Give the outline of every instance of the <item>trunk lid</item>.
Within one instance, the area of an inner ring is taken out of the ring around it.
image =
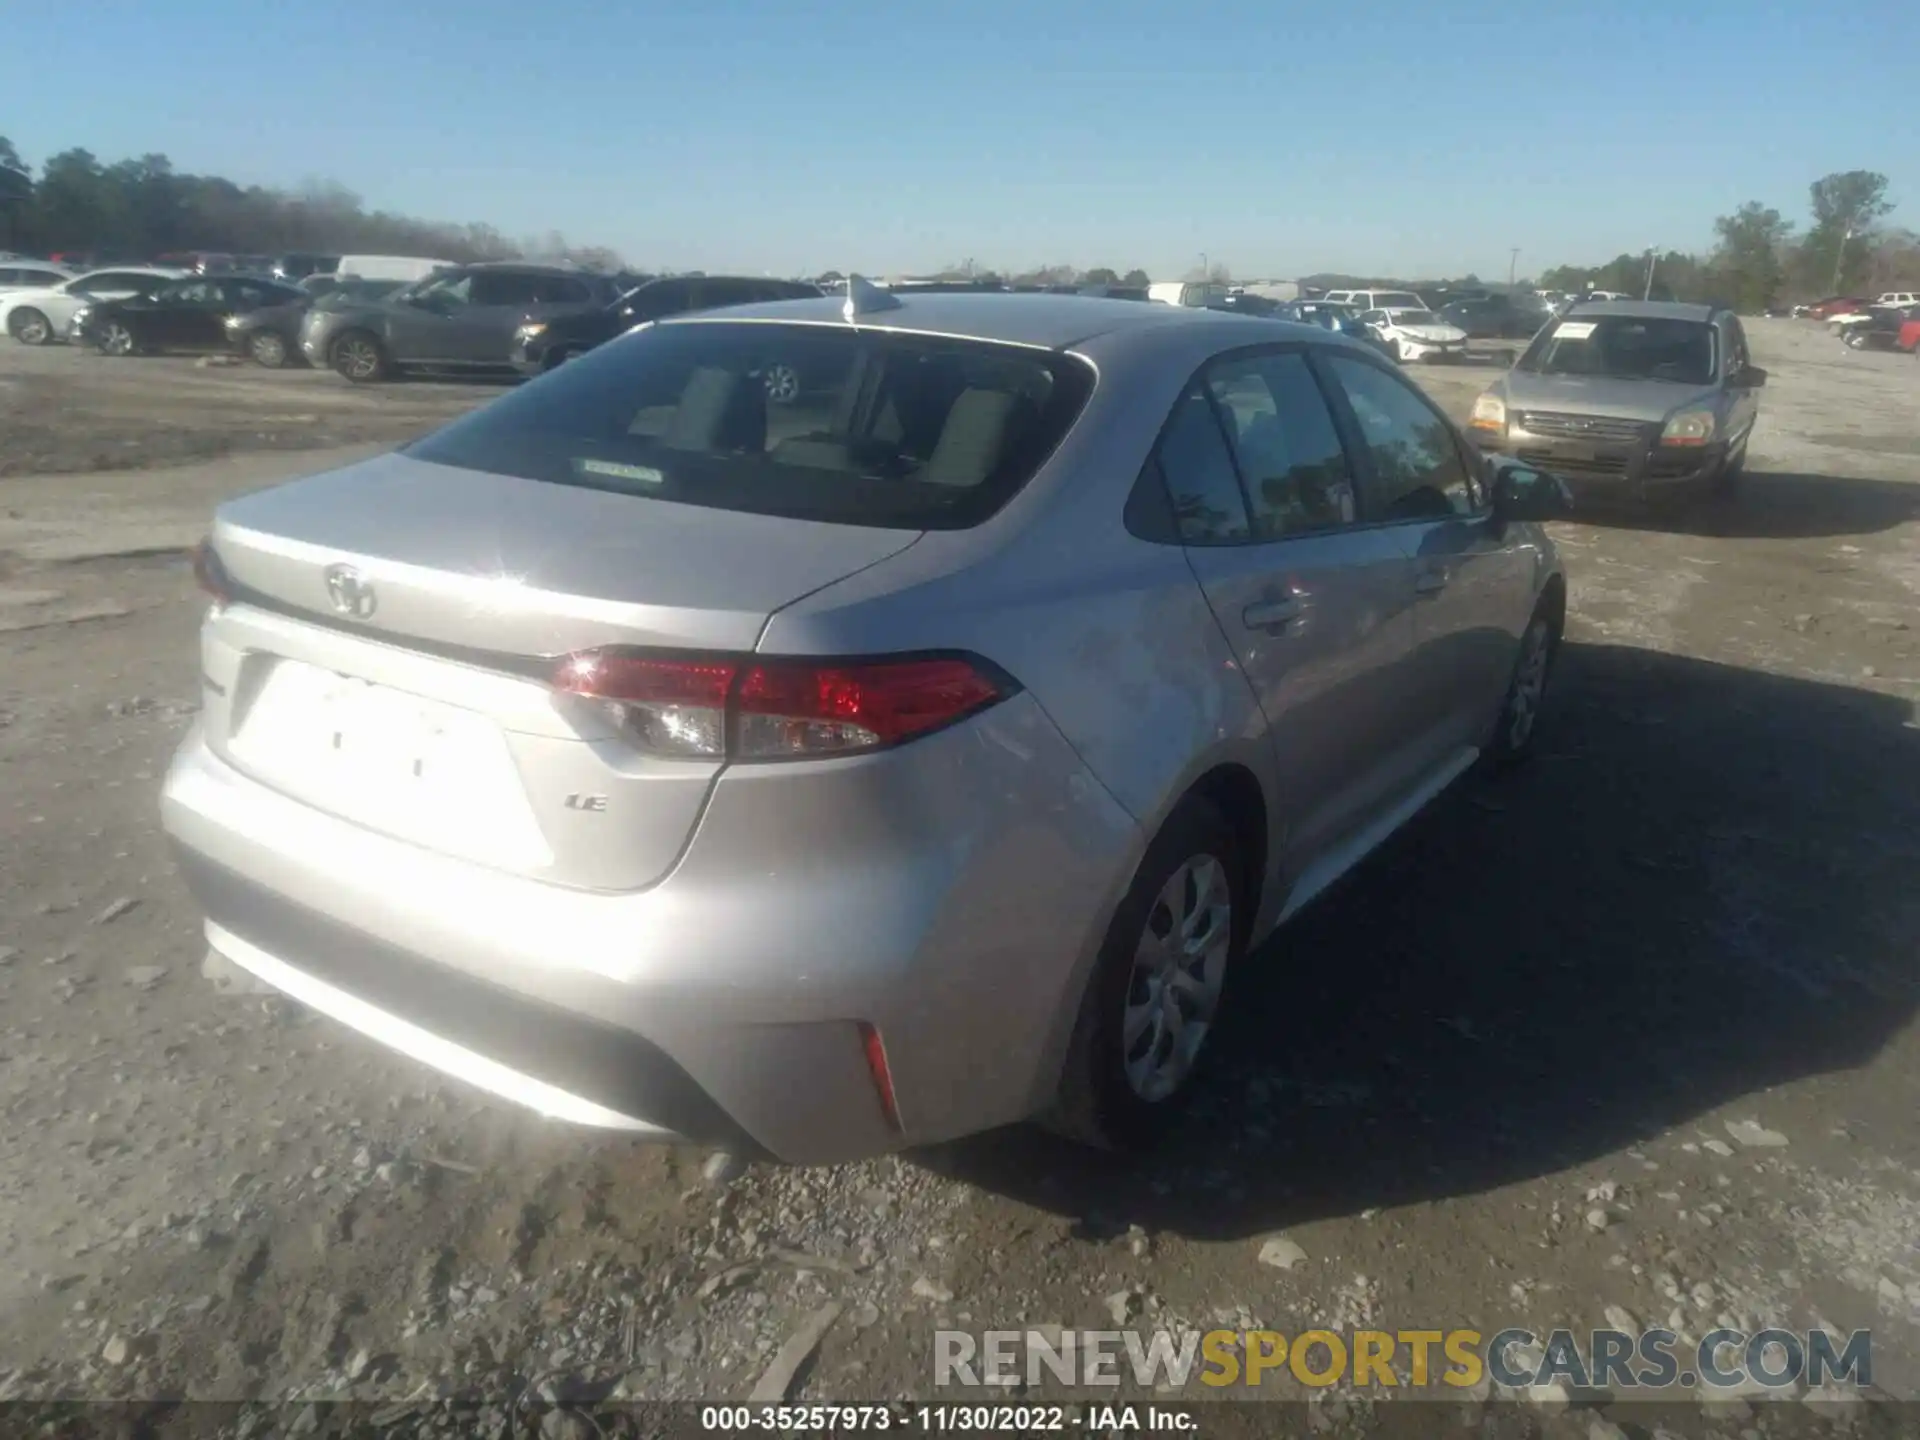
[[[391,455],[239,498],[217,512],[212,544],[238,598],[210,618],[203,639],[208,741],[219,754],[263,783],[351,822],[478,863],[588,889],[635,889],[661,878],[685,846],[722,762],[656,759],[632,747],[606,705],[552,692],[542,659],[610,644],[750,652],[774,610],[908,548],[921,532],[835,525],[691,506],[472,471]]]

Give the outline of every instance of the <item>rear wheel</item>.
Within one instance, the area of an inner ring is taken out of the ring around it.
[[[1240,957],[1250,919],[1242,852],[1232,827],[1214,804],[1194,795],[1177,806],[1143,858],[1129,891],[1114,913],[1078,1018],[1059,1101],[1048,1123],[1073,1138],[1105,1149],[1147,1148],[1177,1122],[1193,1090],[1192,1082],[1219,1014],[1229,968]]]
[[[284,337],[275,332],[262,330],[254,333],[248,340],[248,350],[252,359],[264,368],[282,368],[288,363],[289,349]]]
[[[1537,729],[1538,714],[1544,699],[1559,640],[1553,611],[1546,596],[1537,606],[1522,637],[1520,651],[1486,756],[1494,768],[1505,768],[1520,763],[1530,754]]]
[[[47,317],[40,311],[30,308],[23,308],[13,312],[8,321],[9,333],[19,342],[30,345],[44,345],[52,338],[52,327]]]
[[[389,360],[377,337],[367,331],[350,331],[336,338],[330,348],[329,357],[335,371],[352,383],[373,383],[386,379],[390,372]]]
[[[1850,348],[1859,349],[1865,349],[1867,338],[1864,328],[1855,326],[1848,329],[1843,336],[1844,343]]]

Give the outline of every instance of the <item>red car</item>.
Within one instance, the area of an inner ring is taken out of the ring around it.
[[[1894,340],[1894,348],[1899,351],[1910,353],[1920,356],[1920,316],[1906,319],[1901,325]]]
[[[1810,318],[1825,321],[1838,315],[1863,311],[1871,305],[1867,299],[1858,297],[1829,297],[1807,307],[1804,313]]]

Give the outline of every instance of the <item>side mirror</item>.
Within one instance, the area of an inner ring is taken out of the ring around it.
[[[1764,386],[1767,379],[1767,371],[1749,364],[1735,377],[1735,387],[1743,389],[1756,389]]]
[[[1564,482],[1554,475],[1513,461],[1496,458],[1489,461],[1493,516],[1497,523],[1541,522],[1563,518],[1573,511],[1573,499]]]

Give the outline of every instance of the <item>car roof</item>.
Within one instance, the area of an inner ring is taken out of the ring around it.
[[[1719,307],[1700,303],[1626,300],[1622,301],[1583,301],[1570,308],[1562,320],[1583,316],[1622,316],[1630,318],[1688,320],[1706,322],[1712,319]]]
[[[857,321],[861,328],[995,342],[1062,351],[1094,338],[1146,332],[1195,332],[1204,327],[1218,327],[1229,341],[1253,324],[1282,328],[1296,335],[1320,340],[1328,333],[1316,327],[1220,311],[1130,300],[1050,293],[919,294],[891,292],[899,302],[891,308],[863,313]],[[723,311],[672,317],[661,324],[764,322],[846,325],[843,297],[824,297],[733,306]]]
[[[593,280],[607,280],[611,278],[599,272],[573,266],[548,264],[537,262],[507,260],[474,262],[445,266],[447,270],[466,271],[504,271],[579,278]]]

